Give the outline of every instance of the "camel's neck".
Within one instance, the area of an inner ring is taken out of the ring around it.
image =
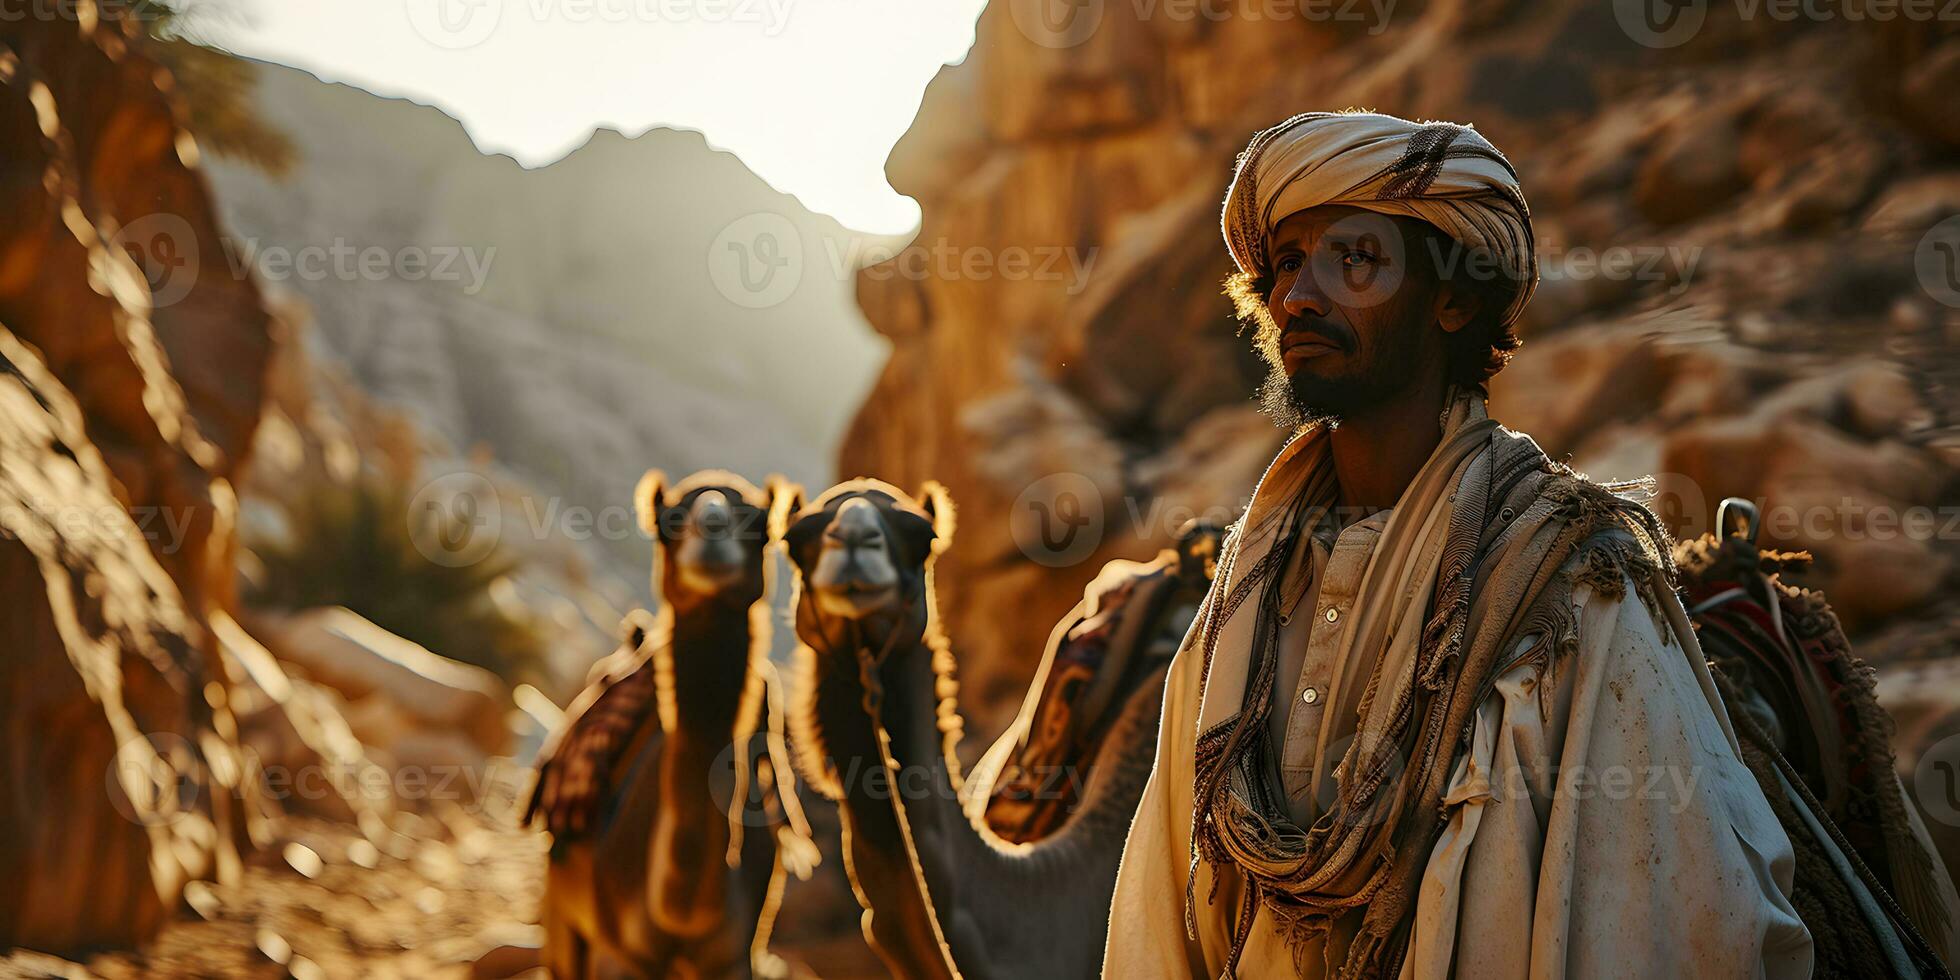
[[[658,762],[659,800],[652,836],[651,913],[663,931],[689,937],[718,927],[725,910],[725,874],[721,873],[731,834],[726,813],[733,747],[747,739],[740,729],[753,726],[758,706],[744,703],[752,696],[749,660],[753,632],[747,610],[713,603],[675,613],[670,644],[666,653],[672,673],[671,698],[675,724],[667,733]]]
[[[749,658],[754,635],[750,609],[720,602],[706,602],[684,610],[675,606],[670,647],[676,731],[669,733],[670,740],[677,738],[717,753],[733,738],[751,684]]]
[[[913,976],[932,965],[938,936],[944,938],[961,973],[970,979],[1014,975],[1037,963],[1043,975],[1082,975],[1095,972],[1122,840],[1142,785],[1086,796],[1076,818],[1053,838],[1031,847],[1010,846],[968,818],[956,792],[939,716],[941,681],[927,643],[893,651],[878,678],[882,691],[875,714],[868,712],[860,678],[840,669],[828,677],[818,705],[827,750],[842,781],[854,884],[873,913],[873,935],[897,972]],[[1111,820],[1087,820],[1091,806],[1110,811]],[[881,740],[897,768],[888,780]],[[911,874],[911,854],[916,854],[921,874]]]

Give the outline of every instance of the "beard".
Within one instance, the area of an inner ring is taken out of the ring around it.
[[[1392,399],[1407,386],[1410,377],[1400,372],[1363,371],[1334,378],[1311,377],[1303,370],[1300,375],[1289,377],[1282,366],[1272,366],[1259,391],[1259,400],[1263,411],[1277,427],[1290,430],[1317,424],[1337,428],[1346,417],[1369,410]]]
[[[1312,364],[1303,365],[1298,374],[1289,376],[1276,342],[1260,345],[1269,371],[1257,394],[1263,412],[1280,428],[1291,430],[1311,425],[1324,425],[1336,429],[1345,418],[1371,410],[1404,394],[1422,373],[1411,363],[1396,364],[1382,352],[1396,350],[1412,353],[1418,348],[1412,343],[1390,343],[1361,352],[1350,349],[1347,355],[1354,363],[1335,377],[1316,375]],[[1413,340],[1412,331],[1402,331],[1406,340]]]

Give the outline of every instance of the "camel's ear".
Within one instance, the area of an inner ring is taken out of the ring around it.
[[[950,547],[955,527],[955,509],[951,496],[944,486],[937,481],[927,480],[917,495],[918,506],[931,518],[934,536],[933,549],[934,554],[942,553]]]
[[[664,473],[658,469],[649,469],[638,482],[634,494],[635,508],[640,527],[649,535],[658,539],[661,512],[664,508],[664,494],[667,482]]]
[[[770,499],[769,519],[768,523],[769,539],[772,543],[784,540],[792,516],[802,509],[805,503],[805,494],[801,486],[779,475],[771,475],[766,482]]]

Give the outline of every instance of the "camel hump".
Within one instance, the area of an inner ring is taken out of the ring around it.
[[[654,650],[645,631],[634,630],[618,650],[599,665],[604,668],[568,708],[565,719],[539,757],[536,782],[524,820],[540,820],[558,843],[599,830],[610,801],[617,797],[616,774],[626,750],[640,732],[658,719],[659,689]]]

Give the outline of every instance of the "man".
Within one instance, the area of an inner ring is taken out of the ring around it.
[[[1230,540],[1207,605],[1172,663],[1154,772],[1129,835],[1113,902],[1105,977],[1808,976],[1813,942],[1791,906],[1792,845],[1744,765],[1672,582],[1666,536],[1646,509],[1550,462],[1531,440],[1486,418],[1483,386],[1519,346],[1512,328],[1537,279],[1529,214],[1512,166],[1473,129],[1367,113],[1309,113],[1259,134],[1240,158],[1223,213],[1224,236],[1240,272],[1228,285],[1273,371],[1264,398],[1278,421],[1299,430],[1268,469]]]

